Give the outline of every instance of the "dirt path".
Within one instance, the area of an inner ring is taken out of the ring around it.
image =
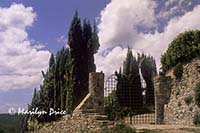
[[[131,127],[136,128],[137,131],[139,132],[145,129],[150,130],[158,131],[160,133],[200,133],[200,127],[191,126],[175,125],[131,125]]]

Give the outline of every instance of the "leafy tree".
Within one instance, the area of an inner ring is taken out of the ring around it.
[[[177,63],[186,63],[190,61],[194,58],[199,56],[200,54],[200,31],[198,30],[190,30],[192,31],[187,31],[178,35],[170,44],[167,50],[161,57],[162,70],[164,73],[166,72],[173,67],[175,67]]]
[[[123,108],[120,107],[117,96],[116,95],[116,91],[112,91],[107,97],[106,96],[104,100],[105,106],[105,112],[108,116],[108,119],[111,120],[115,120],[120,119],[124,116],[123,113]]]

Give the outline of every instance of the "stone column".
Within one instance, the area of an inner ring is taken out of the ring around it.
[[[164,105],[168,103],[169,102],[171,90],[170,85],[170,78],[168,77],[159,76],[155,78],[154,79],[154,88],[155,92],[154,90],[155,96],[155,123],[158,124],[163,124],[164,120]]]
[[[92,102],[93,104],[93,108],[96,109],[97,112],[103,114],[104,112],[104,75],[101,71],[100,73],[93,72],[89,74],[89,92],[91,95],[93,102]]]

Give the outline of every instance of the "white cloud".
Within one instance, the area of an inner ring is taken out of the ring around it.
[[[195,6],[200,3],[199,2],[198,0],[191,0],[193,1],[187,0],[167,0],[163,6],[161,10],[157,16],[159,20],[160,19],[168,20],[170,19],[177,16],[183,15],[187,12],[192,10],[194,6]]]
[[[35,45],[32,47],[38,50],[45,48],[45,45],[41,44],[36,44],[38,45]]]
[[[135,50],[153,55],[156,59],[158,68],[160,67],[160,57],[163,52],[167,49],[168,45],[178,34],[187,30],[196,29],[200,29],[200,20],[199,16],[200,12],[200,6],[197,5],[192,11],[187,11],[184,15],[180,16],[176,16],[170,19],[170,20],[164,28],[163,32],[159,33],[156,29],[154,32],[148,33],[139,32],[130,28],[134,26],[137,26],[139,21],[143,20],[144,27],[147,25],[151,27],[155,26],[156,19],[159,19],[154,13],[154,9],[156,5],[153,1],[149,0],[139,1],[130,1],[126,0],[122,2],[116,0],[112,0],[107,6],[101,13],[101,21],[98,27],[100,31],[99,36],[101,45],[101,49],[99,54],[95,56],[96,64],[99,71],[103,70],[107,76],[111,74],[116,70],[118,70],[126,56],[126,50],[121,48],[120,48],[118,44],[122,44],[126,48],[128,44],[133,50]],[[111,49],[107,55],[102,56],[102,51],[109,49]],[[135,11],[136,8],[140,8],[139,10]]]
[[[127,52],[128,49],[126,48],[122,48],[119,46],[117,46],[110,51],[109,52],[106,56],[101,56],[103,55],[97,54],[95,56],[96,62],[95,62],[97,65],[97,71],[102,71],[106,74],[106,78],[107,77],[112,74],[117,70],[118,71],[120,67],[122,67],[123,62],[126,56]],[[139,53],[139,51],[133,50],[132,51],[134,56],[137,56],[137,53]]]
[[[99,31],[99,35],[101,47],[100,51],[104,50],[108,48],[113,47],[120,44],[125,45],[133,45],[136,40],[138,39],[137,32],[137,26],[142,26],[146,28],[150,28],[155,25],[155,21],[156,21],[154,13],[154,8],[156,7],[156,3],[154,1],[150,0],[123,0],[123,2],[120,0],[112,0],[101,13],[100,16],[100,24],[98,25]]]
[[[33,11],[32,7],[26,7],[22,4],[13,4],[7,8],[0,7],[0,63],[1,61],[0,68],[0,90],[19,89],[24,89],[37,87],[40,83],[42,79],[41,74],[41,70],[46,70],[48,64],[48,60],[50,56],[50,52],[43,50],[38,50],[44,46],[42,45],[37,45],[31,46],[31,42],[28,38],[28,34],[26,28],[31,26],[36,18],[36,14]]]

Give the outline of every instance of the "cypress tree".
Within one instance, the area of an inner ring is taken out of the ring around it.
[[[138,63],[135,57],[134,58],[131,51],[128,47],[128,50],[126,58],[123,64],[123,72],[116,73],[117,79],[118,80],[117,87],[117,91],[116,91],[119,102],[121,106],[130,107],[132,110],[137,111],[141,108],[143,103],[142,96],[141,84],[140,79]]]
[[[89,48],[88,53],[89,51],[88,55],[89,53],[88,62],[88,71],[91,72],[95,72],[96,70],[96,66],[94,62],[94,54],[95,54],[97,53],[100,46],[99,42],[99,38],[98,36],[96,23],[94,22],[93,28],[92,35],[88,43],[88,50]]]
[[[96,71],[96,67],[94,63],[94,54],[97,53],[99,46],[99,42],[97,34],[96,24],[94,24],[93,30],[89,21],[90,20],[85,19],[82,27],[80,19],[78,16],[77,10],[71,24],[70,29],[68,36],[68,44],[70,48],[71,58],[72,56],[74,66],[73,71],[74,78],[73,95],[73,108],[75,108],[87,94],[88,92],[88,84],[89,74],[90,72],[94,72]]]
[[[148,105],[154,105],[154,92],[153,77],[157,75],[156,64],[155,59],[151,56],[147,56],[143,54],[141,55],[143,56],[139,55],[139,57],[138,57],[141,62],[141,72],[144,79],[146,83],[146,96],[145,94],[146,98],[144,99],[146,99],[145,103]]]
[[[73,72],[74,67],[73,62],[73,58],[72,60],[71,55],[72,54],[68,53],[68,59],[66,65],[66,67],[69,69],[67,69],[65,77],[67,82],[66,83],[67,90],[66,95],[66,111],[70,114],[71,114],[73,110],[72,105],[73,107],[72,103],[73,105],[73,96],[72,98],[73,94],[74,79]]]
[[[84,62],[83,61],[84,56],[83,52],[85,48],[85,46],[83,46],[83,33],[80,19],[78,16],[78,12],[76,11],[75,15],[72,21],[68,36],[68,44],[70,48],[71,55],[74,61],[74,68],[73,72],[75,83],[73,89],[73,101],[74,101],[73,105],[74,109],[76,105],[77,106],[82,99],[83,97],[83,93],[88,90],[84,90],[83,85],[83,77],[86,75],[83,75],[85,67],[85,64],[88,64]]]

